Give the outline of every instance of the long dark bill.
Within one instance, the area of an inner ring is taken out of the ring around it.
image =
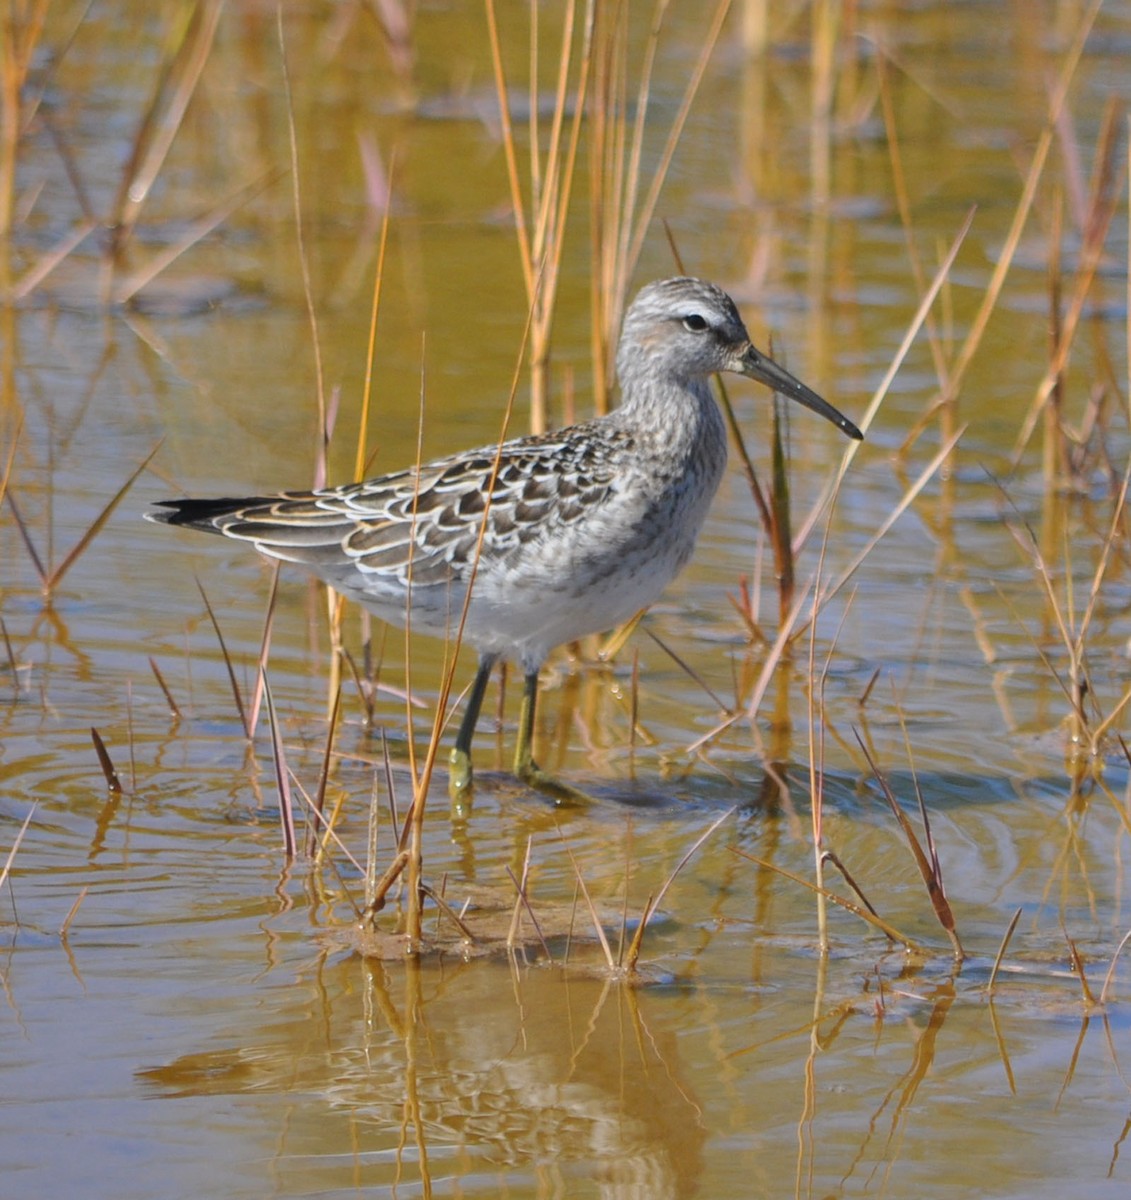
[[[856,440],[863,440],[863,432],[837,409],[779,365],[750,345],[741,357],[741,373],[766,385],[775,391],[799,403],[817,413],[832,423],[848,436]]]

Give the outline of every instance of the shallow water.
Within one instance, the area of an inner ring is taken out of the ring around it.
[[[1091,397],[1106,399],[1075,490],[1046,486],[1038,438],[1013,451],[1048,359],[1048,261],[1060,202],[1065,310],[1078,266],[1089,178],[1108,99],[1125,100],[1129,5],[1108,0],[1087,42],[1019,250],[956,409],[902,448],[939,393],[930,342],[920,334],[848,472],[829,524],[822,580],[852,564],[954,427],[966,425],[959,447],[821,614],[812,652],[823,682],[824,838],[885,918],[922,947],[909,955],[842,910],[831,913],[831,955],[819,955],[813,894],[762,864],[812,878],[807,636],[758,708],[698,748],[731,707],[743,712],[766,659],[729,602],[747,576],[769,638],[776,632],[777,598],[748,485],[733,465],[691,567],[651,612],[640,630],[610,667],[555,659],[541,696],[540,760],[601,798],[592,811],[556,811],[506,776],[518,705],[512,676],[500,728],[493,689],[477,743],[480,788],[468,820],[451,823],[440,771],[426,825],[425,871],[484,944],[417,962],[356,954],[351,903],[363,884],[343,852],[332,868],[283,859],[267,720],[248,747],[198,579],[250,694],[271,573],[241,547],[144,524],[140,511],[161,497],[303,486],[314,475],[316,361],[299,268],[283,82],[272,14],[249,4],[225,9],[200,89],[143,213],[129,271],[179,241],[190,223],[258,180],[260,189],[123,308],[102,304],[96,236],[3,314],[4,450],[26,540],[7,501],[0,510],[0,612],[14,667],[0,677],[0,842],[5,856],[31,813],[2,901],[4,1017],[0,1061],[5,1196],[303,1195],[1124,1196],[1128,1186],[1128,967],[1119,959],[1104,1005],[1086,1006],[1065,935],[1073,939],[1096,998],[1128,922],[1126,714],[1114,717],[1100,762],[1070,756],[1064,639],[1024,538],[1028,527],[1044,551],[1062,619],[1086,631],[1092,727],[1114,711],[1128,682],[1126,531],[1102,554],[1127,456],[1126,197],[1106,237],[1063,386],[1065,420],[1082,427]],[[934,315],[942,357],[953,363],[997,262],[1083,5],[874,5],[840,30],[835,116],[826,132],[809,116],[816,74],[808,8],[773,16],[773,51],[762,60],[745,50],[732,12],[690,117],[660,203],[689,269],[732,290],[757,341],[859,420],[920,303],[898,212],[876,74],[883,48],[922,267],[928,278],[973,205],[978,212]],[[496,438],[525,315],[481,11],[423,6],[414,28],[411,106],[368,9],[341,5],[286,13],[304,228],[326,393],[341,390],[331,478],[352,473],[379,218],[368,205],[360,145],[377,147],[395,190],[373,385],[375,471],[413,459],[423,394],[423,453],[441,454]],[[10,276],[19,279],[81,219],[57,147],[66,144],[95,211],[108,211],[156,73],[173,9],[123,29],[121,13],[95,8],[67,50],[67,14],[53,13],[31,78],[47,105],[21,145]],[[342,842],[362,860],[375,770],[385,811],[381,732],[390,746],[400,813],[410,794],[405,685],[413,692],[412,736],[423,751],[443,670],[443,646],[404,636],[374,630],[383,686],[372,730],[348,680],[328,800],[343,798]],[[328,639],[322,593],[285,572],[271,639],[270,678],[291,769],[306,790],[316,787],[326,736]],[[554,345],[556,414],[589,411],[587,238],[580,214],[567,248]],[[960,971],[856,737],[860,735],[912,818],[921,788],[967,959]],[[703,6],[675,2],[660,41],[647,152],[653,162],[701,45]],[[834,429],[800,411],[789,416],[796,530],[846,448]],[[665,892],[634,984],[605,972],[579,875],[617,949],[699,836],[729,812]],[[742,381],[730,388],[759,476],[770,475],[768,396]],[[32,557],[58,565],[157,443],[157,456],[47,597]],[[530,903],[548,941],[496,952],[528,854]],[[500,8],[513,79],[527,61],[524,6]],[[637,283],[673,270],[659,222],[646,240]],[[103,737],[124,787],[107,793],[90,728]],[[1022,912],[991,998],[985,985],[1014,910]],[[823,517],[798,564],[803,588],[817,571]],[[173,718],[147,661],[153,657],[182,713]],[[558,9],[544,9],[540,39],[552,50]],[[360,660],[362,626],[351,613],[345,640]],[[630,37],[642,48],[648,15],[633,8]]]

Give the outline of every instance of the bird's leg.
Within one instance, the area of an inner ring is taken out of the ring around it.
[[[515,755],[514,773],[523,782],[532,788],[552,797],[560,805],[587,805],[593,803],[593,799],[583,792],[551,776],[540,768],[533,760],[532,747],[539,670],[536,668],[525,673],[518,739]]]
[[[497,660],[497,656],[483,654],[480,658],[476,675],[468,698],[467,707],[459,728],[455,742],[449,756],[449,796],[453,806],[461,808],[470,797],[473,774],[471,756],[471,744],[492,670]]]

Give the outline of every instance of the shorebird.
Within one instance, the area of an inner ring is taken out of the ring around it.
[[[442,637],[452,635],[467,604],[462,639],[478,652],[478,668],[450,757],[449,793],[456,804],[471,793],[471,742],[492,669],[503,659],[515,661],[525,674],[514,771],[522,781],[562,802],[585,801],[585,794],[540,770],[531,751],[539,670],[552,648],[612,628],[649,606],[688,561],[725,468],[728,436],[709,384],[713,374],[726,371],[749,377],[825,417],[851,438],[861,439],[861,431],[838,410],[753,346],[735,304],[720,287],[681,276],[651,283],[640,291],[625,315],[616,361],[622,402],[611,413],[549,434],[516,438],[353,484],[255,497],[163,500],[147,518],[249,542],[266,557],[298,563],[384,620]]]

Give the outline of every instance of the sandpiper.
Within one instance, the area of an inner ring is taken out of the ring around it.
[[[726,428],[709,386],[712,374],[726,371],[750,377],[827,418],[851,438],[861,439],[861,431],[839,411],[754,347],[732,299],[713,283],[678,276],[643,287],[626,313],[616,359],[622,402],[610,414],[551,433],[486,446],[348,485],[249,498],[163,500],[148,519],[249,541],[264,556],[300,564],[383,619],[441,637],[453,634],[467,602],[463,639],[479,652],[478,668],[450,757],[449,792],[456,803],[469,794],[472,780],[471,741],[492,669],[501,659],[515,661],[524,672],[524,693],[513,770],[522,781],[564,803],[586,800],[585,794],[539,769],[531,751],[539,670],[550,651],[561,644],[613,628],[652,603],[688,560],[726,466]]]

